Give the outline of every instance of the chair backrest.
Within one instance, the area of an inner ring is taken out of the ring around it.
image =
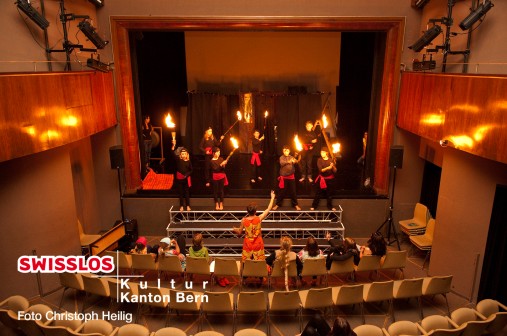
[[[177,328],[171,327],[168,327],[160,329],[159,330],[152,334],[152,336],[186,336],[187,334],[182,330]]]
[[[285,275],[284,271],[281,267],[281,261],[279,260],[275,260],[275,261],[272,268],[270,276],[273,278],[278,277],[284,277]],[[288,272],[288,276],[291,277],[297,277],[297,271],[296,260],[291,260],[289,263]]]
[[[251,328],[247,328],[249,329],[243,329],[238,331],[233,335],[236,336],[267,336],[265,335],[267,334],[260,330]]]
[[[186,273],[193,274],[207,275],[211,275],[209,266],[208,261],[204,258],[192,257],[188,256],[186,259]]]
[[[380,269],[380,265],[381,257],[379,256],[371,255],[362,256],[356,268],[356,271],[374,271]]]
[[[313,259],[306,259],[303,265],[303,270],[302,268],[301,276],[318,276],[327,275],[326,262],[325,258],[317,258]]]
[[[54,326],[43,324],[39,324],[39,326],[44,336],[68,336],[70,335],[67,327],[61,326]]]
[[[224,334],[214,331],[212,331],[208,330],[210,331],[202,331],[195,334],[193,335],[196,336],[224,336]]]
[[[109,335],[113,332],[114,328],[111,324],[110,322],[103,320],[98,319],[96,320],[89,320],[85,322],[80,330],[81,333],[86,334],[90,334],[97,333],[103,335]]]
[[[416,336],[420,335],[420,333],[415,323],[410,321],[397,321],[399,322],[395,322],[388,327],[388,332],[390,336],[398,336],[402,335],[411,336]]]
[[[268,272],[267,265],[265,260],[248,260],[248,259],[243,262],[242,275],[244,277],[266,277],[268,276]]]
[[[205,295],[207,295],[208,300],[202,303],[202,308],[201,306],[203,312],[223,312],[225,313],[230,312],[232,313],[234,309],[234,302],[233,293],[225,292],[205,292]]]
[[[325,288],[312,288],[306,291],[300,291],[300,297],[303,308],[308,309],[320,308],[329,307],[333,305],[332,294],[332,290],[330,286]],[[307,296],[303,293],[307,292]]]
[[[477,304],[476,309],[477,311],[487,318],[494,317],[493,321],[489,325],[487,329],[488,333],[494,333],[498,332],[504,328],[507,324],[507,311],[502,311],[500,312],[499,308],[501,304],[498,301],[489,299],[484,299]],[[503,306],[504,310],[507,307]]]
[[[269,310],[276,311],[281,311],[299,309],[301,306],[300,299],[297,289],[292,291],[276,291],[268,293],[269,305]]]
[[[374,302],[378,301],[391,300],[393,297],[393,287],[394,281],[390,280],[391,281],[379,282],[373,282],[369,284],[364,284],[363,299],[366,302]]]
[[[149,254],[131,254],[132,262],[132,269],[137,270],[158,270],[158,265],[155,261],[153,255]]]
[[[414,209],[414,219],[418,222],[423,223],[427,223],[430,218],[430,214],[428,208],[424,205],[420,203],[416,203],[416,205]]]
[[[20,319],[16,321],[18,325],[25,335],[36,336],[42,336],[43,332],[40,325],[48,321],[49,314],[48,313],[54,310],[46,305],[42,304],[37,304],[29,307],[26,311],[30,313],[31,312],[41,315],[41,320],[30,320]]]
[[[451,285],[453,276],[449,275],[450,276],[438,276],[428,277],[423,279],[423,295],[429,295],[444,294],[449,293],[451,289]]]
[[[381,328],[375,325],[370,325],[364,324],[366,325],[361,325],[353,329],[357,336],[384,336],[384,334]]]
[[[159,257],[158,262],[158,269],[160,272],[165,271],[163,272],[176,273],[180,273],[184,271],[182,268],[181,263],[178,257],[179,256],[174,255],[170,256],[165,256],[163,255]]]
[[[124,287],[126,286],[121,286],[121,282],[117,279],[113,278],[108,278],[107,280],[109,289],[110,297],[113,299],[118,299],[123,297],[125,295],[122,293],[127,293],[126,296],[130,299],[132,295],[138,295],[138,284],[129,281],[128,284],[128,288]]]
[[[16,295],[10,297],[6,299],[0,303],[0,311],[0,323],[2,323],[6,326],[12,329],[17,329],[18,312],[24,311],[29,307],[29,303],[27,299],[22,296]]]
[[[132,260],[130,255],[126,255],[123,251],[105,251],[105,255],[113,257],[114,261],[116,267],[130,269],[132,266]]]
[[[423,278],[418,278],[414,279],[407,279],[395,281],[393,289],[393,297],[397,299],[404,298],[409,298],[418,297],[422,296],[422,290]]]
[[[196,312],[200,311],[202,300],[196,295],[202,295],[202,293],[195,292],[191,291],[175,290],[169,289],[170,300],[169,303],[169,308],[179,311],[179,310],[188,311],[192,311]],[[197,299],[194,300],[187,300],[188,294]]]
[[[430,239],[431,243],[433,240],[433,238],[436,221],[436,220],[432,218],[428,221],[424,235],[426,238]]]
[[[476,321],[477,320],[477,316],[473,310],[474,309],[468,308],[459,308],[457,309],[451,313],[451,319],[459,326],[460,326],[465,323],[472,321]]]
[[[82,275],[78,273],[60,273],[58,274],[60,282],[60,283],[63,287],[76,289],[81,291],[84,290],[83,280],[82,279]]]
[[[93,276],[94,275],[83,275],[82,277],[84,286],[84,290],[88,293],[95,294],[101,296],[108,297],[110,296],[109,285],[106,279]]]
[[[58,319],[54,319],[52,322],[47,325],[44,324],[40,325],[45,336],[66,336],[70,335],[69,330],[75,330],[79,328],[82,323],[81,320],[75,318],[75,314],[67,313],[59,316]],[[67,315],[69,317],[64,317]]]
[[[257,312],[266,311],[267,307],[265,292],[261,291],[257,291],[253,292],[239,292],[237,298],[237,302],[236,307],[237,311],[242,312]]]
[[[213,260],[215,260],[215,264],[214,275],[217,276],[234,276],[238,277],[240,275],[241,267],[241,262],[233,259],[219,258],[218,257]]]
[[[149,286],[145,288],[139,286],[138,289],[140,297],[159,297],[163,300],[149,300],[143,303],[150,306],[166,308],[168,306],[170,298],[169,291],[167,288],[151,287]]]
[[[355,267],[354,262],[354,258],[348,258],[348,259],[341,261],[336,260],[332,262],[330,267],[329,274],[335,274],[350,273],[354,271]]]
[[[145,327],[141,325],[137,324],[128,324],[124,325],[118,329],[117,336],[149,336],[150,334],[149,330]]]
[[[381,269],[398,269],[405,268],[407,259],[407,250],[403,250],[401,251],[387,251],[387,252],[384,258],[382,258],[381,267]]]
[[[341,305],[347,305],[361,303],[363,302],[363,293],[364,287],[361,283],[357,285],[345,285],[336,287],[332,287],[333,299],[334,304],[338,306]]]
[[[458,328],[454,327],[447,316],[436,315],[432,315],[423,319],[420,324],[422,329],[429,335],[436,336],[449,336],[451,335],[456,336],[461,334],[465,328],[465,325]]]

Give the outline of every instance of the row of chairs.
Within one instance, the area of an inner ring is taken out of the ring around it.
[[[121,268],[125,268],[129,270],[148,270],[157,271],[159,276],[163,273],[169,273],[184,274],[185,280],[194,274],[198,275],[209,276],[212,285],[216,282],[216,278],[228,276],[239,278],[240,285],[243,285],[243,277],[259,277],[268,278],[268,288],[272,279],[285,276],[277,260],[270,273],[265,260],[247,260],[243,263],[237,260],[225,258],[215,258],[213,269],[204,258],[187,257],[185,270],[181,269],[181,264],[177,256],[161,257],[156,263],[152,255],[128,255],[118,251],[111,251],[107,253],[115,258],[115,263]],[[394,276],[399,269],[402,276],[406,263],[407,251],[388,251],[384,257],[376,256],[364,256],[356,267],[353,262],[353,257],[343,261],[333,261],[329,272],[326,268],[325,258],[307,259],[304,264],[301,276],[320,276],[328,286],[327,275],[349,274],[353,280],[356,272],[375,272],[378,280],[378,270],[394,270]],[[289,266],[289,277],[298,278],[295,260]]]
[[[185,336],[187,335],[183,330],[172,327],[165,327],[155,332],[151,332],[144,326],[137,324],[126,324],[120,327],[114,327],[110,322],[100,319],[89,320],[84,322],[76,318],[71,312],[68,318],[62,318],[51,320],[46,319],[47,313],[53,311],[49,306],[42,304],[38,304],[30,306],[28,300],[22,296],[13,296],[0,303],[0,320],[6,327],[23,332],[26,336]],[[264,332],[254,329],[244,329],[233,334],[236,336],[267,336]],[[18,319],[18,312],[22,312],[40,314],[41,320],[22,319]],[[193,335],[196,336],[224,336],[223,334],[212,331],[204,331]]]

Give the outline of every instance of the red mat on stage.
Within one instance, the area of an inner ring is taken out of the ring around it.
[[[174,176],[171,174],[157,174],[150,170],[142,182],[142,186],[143,190],[156,190],[171,189],[173,184],[173,180]]]

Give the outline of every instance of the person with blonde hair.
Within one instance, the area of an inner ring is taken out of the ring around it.
[[[296,260],[297,271],[298,275],[302,269],[302,264],[299,258],[296,253],[291,250],[293,243],[291,238],[287,236],[283,236],[280,240],[280,248],[266,258],[266,262],[269,266],[273,267],[275,260],[279,260],[281,268],[284,272],[285,288],[288,292],[289,288],[288,270],[291,261]]]

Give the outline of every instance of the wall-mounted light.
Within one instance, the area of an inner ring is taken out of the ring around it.
[[[413,0],[412,2],[412,6],[416,8],[421,9],[430,1],[428,0]]]
[[[408,47],[408,48],[413,50],[417,52],[421,51],[424,47],[428,45],[442,32],[442,28],[438,25],[434,25],[434,26],[427,30],[422,37],[421,37],[412,45]]]
[[[96,29],[86,20],[82,20],[78,25],[78,27],[85,35],[96,47],[98,49],[103,49],[109,42],[110,41],[105,41],[100,37],[96,31]]]
[[[451,141],[447,139],[443,139],[439,141],[441,147],[445,147],[444,148],[448,146],[450,142]]]
[[[460,22],[459,26],[462,30],[466,30],[470,29],[473,25],[475,23],[483,17],[494,5],[490,0],[486,0],[485,2],[480,5],[474,10],[463,20]]]
[[[104,0],[87,0],[91,3],[94,4],[97,8],[105,6],[104,5]]]
[[[17,0],[16,3],[17,7],[21,10],[35,23],[42,29],[44,30],[45,29],[49,26],[49,22],[45,17],[32,7],[29,0]]]

